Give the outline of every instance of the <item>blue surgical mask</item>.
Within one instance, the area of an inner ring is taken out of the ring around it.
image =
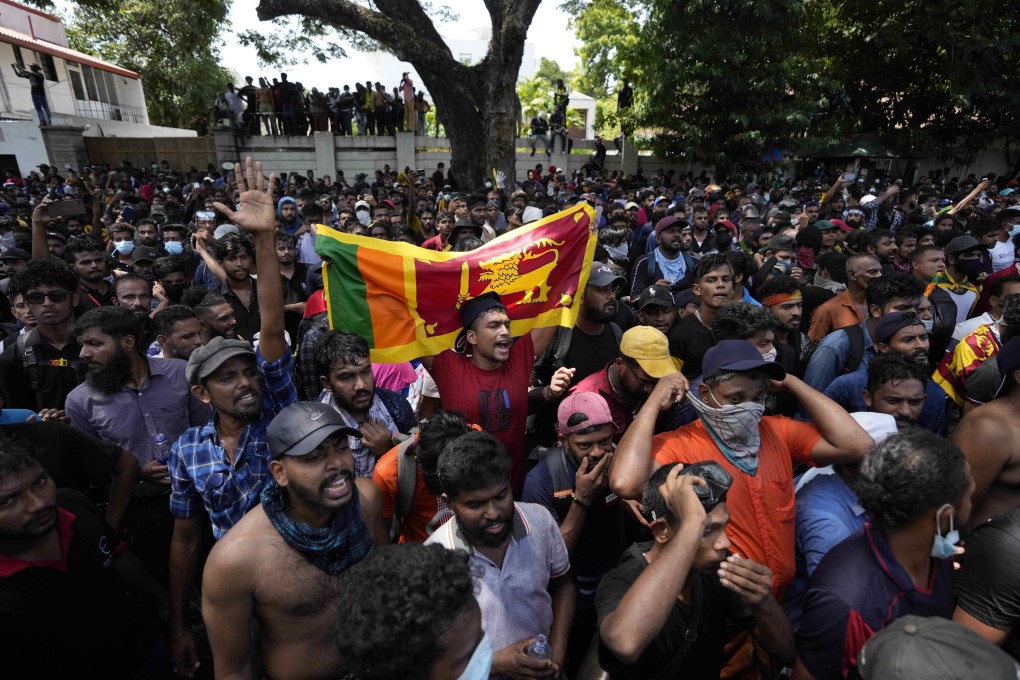
[[[476,647],[466,667],[457,680],[487,680],[491,667],[493,659],[493,647],[492,642],[487,634],[483,633],[483,637]]]
[[[183,251],[183,242],[165,242],[164,247],[167,253],[171,255],[180,255]]]
[[[930,334],[933,330],[934,324],[934,319],[922,319],[921,322],[925,329],[926,333]]]
[[[1020,224],[1015,225],[1014,224],[1009,232],[1010,239],[1017,236],[1020,235]]]
[[[946,504],[938,509],[936,513],[936,534],[933,540],[931,552],[931,556],[942,559],[948,559],[953,557],[956,553],[956,544],[960,542],[959,533],[954,527],[952,509],[952,505]],[[950,509],[950,530],[943,536],[940,529],[939,519],[942,513],[946,509]]]
[[[126,241],[115,242],[114,246],[116,251],[120,253],[125,255],[130,254],[134,250],[135,246],[134,242],[129,240],[124,240]]]

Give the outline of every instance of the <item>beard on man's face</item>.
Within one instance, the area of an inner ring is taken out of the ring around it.
[[[96,364],[90,364],[88,368],[87,380],[89,384],[104,394],[112,394],[118,392],[131,379],[132,369],[130,358],[122,348],[118,347],[116,355],[104,366]]]
[[[467,522],[453,509],[458,522],[458,526],[470,544],[478,544],[486,547],[495,548],[503,544],[511,534],[513,527],[513,505],[508,515],[493,522],[485,521],[478,525]],[[485,530],[489,527],[501,523],[502,527],[499,532],[495,534]]]

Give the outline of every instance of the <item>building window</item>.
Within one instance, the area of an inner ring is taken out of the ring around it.
[[[47,80],[59,82],[55,62],[51,54],[39,54],[40,59],[43,72]]]
[[[75,98],[78,100],[87,100],[81,73],[75,70],[69,69],[70,80]]]

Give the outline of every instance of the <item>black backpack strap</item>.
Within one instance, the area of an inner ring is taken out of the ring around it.
[[[413,452],[417,439],[418,428],[414,428],[410,431],[411,436],[399,445],[397,454],[398,464],[397,496],[395,507],[397,517],[402,518],[407,517],[410,512],[414,497],[417,480],[417,462]]]
[[[848,374],[857,370],[863,360],[865,339],[864,338],[864,329],[859,325],[853,325],[842,329],[848,336],[849,344],[847,353],[842,371],[842,374]]]
[[[558,446],[549,450],[545,458],[550,474],[553,496],[553,503],[561,520],[565,518],[572,501],[571,497],[574,492],[575,480],[574,476],[570,473],[566,458],[567,453],[564,447]]]
[[[16,343],[16,352],[21,361],[22,367],[29,377],[30,385],[35,392],[39,391],[41,371],[38,364],[38,358],[33,347],[27,345],[26,341],[28,334],[23,333],[18,336]]]
[[[610,328],[612,332],[616,343],[618,349],[622,340],[623,330],[619,325],[614,322],[610,322]]]
[[[554,342],[550,345],[555,347],[553,358],[553,372],[564,366],[563,360],[569,351],[572,341],[572,328],[566,328],[559,325]]]

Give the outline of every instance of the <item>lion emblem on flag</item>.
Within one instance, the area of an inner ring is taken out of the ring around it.
[[[478,267],[482,270],[478,277],[478,281],[486,283],[485,289],[472,295],[469,291],[469,270],[467,262],[463,264],[460,292],[458,296],[458,307],[466,300],[488,292],[495,292],[502,297],[521,294],[518,304],[544,303],[548,301],[551,288],[548,281],[558,262],[559,254],[558,248],[564,245],[565,241],[558,241],[548,238],[542,238],[515,252],[505,253],[491,259],[478,262]]]

